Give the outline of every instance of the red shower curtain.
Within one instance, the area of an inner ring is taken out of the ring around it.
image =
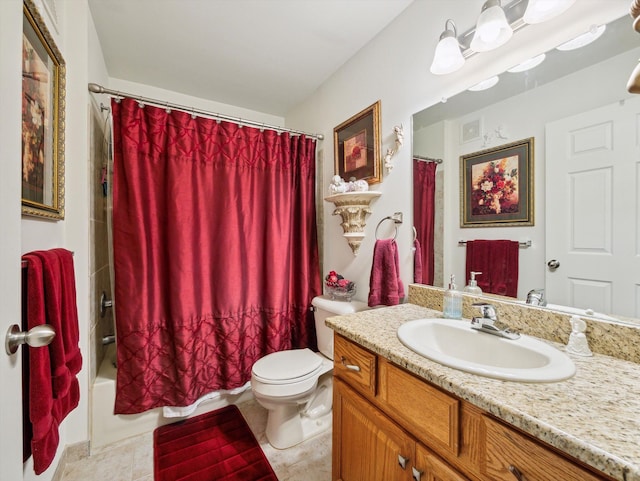
[[[414,225],[421,250],[422,266],[422,280],[415,279],[419,282],[429,285],[433,285],[434,281],[434,228],[435,206],[435,183],[437,164],[434,162],[428,162],[414,159],[413,168],[413,196],[414,202],[413,211]]]
[[[312,298],[321,293],[315,211],[315,141],[308,138],[194,117],[187,113],[140,105],[132,99],[112,102],[114,130],[114,176],[113,233],[118,360],[115,413],[138,413],[155,407],[188,405],[207,392],[241,386],[250,379],[252,363],[269,352],[300,347],[315,347],[315,333],[310,305]]]

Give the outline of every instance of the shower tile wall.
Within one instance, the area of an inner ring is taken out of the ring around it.
[[[101,317],[100,308],[101,293],[105,292],[108,299],[112,299],[109,260],[109,246],[107,224],[107,210],[108,206],[107,197],[103,194],[102,178],[103,168],[107,166],[108,143],[105,139],[105,120],[107,112],[101,113],[100,108],[92,102],[89,107],[90,111],[89,142],[90,179],[91,205],[90,222],[91,262],[90,266],[91,278],[91,344],[92,348],[91,357],[91,382],[95,379],[99,365],[104,356],[103,336],[109,335],[114,333],[112,309],[107,309],[105,315]]]

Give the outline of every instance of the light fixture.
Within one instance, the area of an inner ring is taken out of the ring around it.
[[[484,4],[480,15],[477,22],[476,29],[469,48],[476,52],[483,52],[492,50],[499,47],[507,42],[513,34],[513,30],[507,21],[505,13],[501,6],[500,0],[487,0]]]
[[[527,7],[523,17],[524,22],[528,24],[535,24],[544,22],[564,12],[575,3],[575,0],[528,0]]]
[[[542,63],[546,59],[546,54],[543,53],[535,57],[526,60],[506,71],[513,73],[517,73],[526,71],[536,67]]]
[[[434,58],[430,70],[433,74],[440,75],[451,73],[459,69],[464,65],[465,61],[458,42],[455,24],[450,18],[445,23],[445,29],[441,35],[435,51]]]
[[[589,31],[582,34],[575,38],[556,47],[557,50],[564,51],[574,50],[585,46],[591,43],[596,40],[605,32],[606,26],[602,25],[598,26],[592,25]]]
[[[499,82],[499,78],[498,76],[494,76],[494,77],[489,78],[482,81],[478,83],[473,86],[468,88],[469,91],[473,91],[474,92],[486,90],[494,86]]]

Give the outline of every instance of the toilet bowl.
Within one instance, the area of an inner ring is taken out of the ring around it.
[[[272,446],[279,449],[286,449],[326,430],[331,426],[333,351],[333,331],[323,323],[328,316],[344,315],[368,309],[367,304],[357,301],[346,302],[333,300],[321,296],[313,299],[314,313],[319,352],[314,352],[309,349],[296,349],[271,353],[257,361],[252,368],[251,386],[256,399],[268,412],[266,435],[267,439]]]

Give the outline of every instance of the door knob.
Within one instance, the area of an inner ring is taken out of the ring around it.
[[[51,325],[45,324],[34,327],[28,331],[21,331],[18,325],[14,324],[7,331],[5,342],[5,348],[8,355],[16,354],[19,345],[26,344],[32,347],[41,347],[50,344],[56,334],[54,329]]]
[[[549,261],[548,260],[547,266],[552,270],[554,270],[560,267],[560,262],[557,260],[553,259]]]

